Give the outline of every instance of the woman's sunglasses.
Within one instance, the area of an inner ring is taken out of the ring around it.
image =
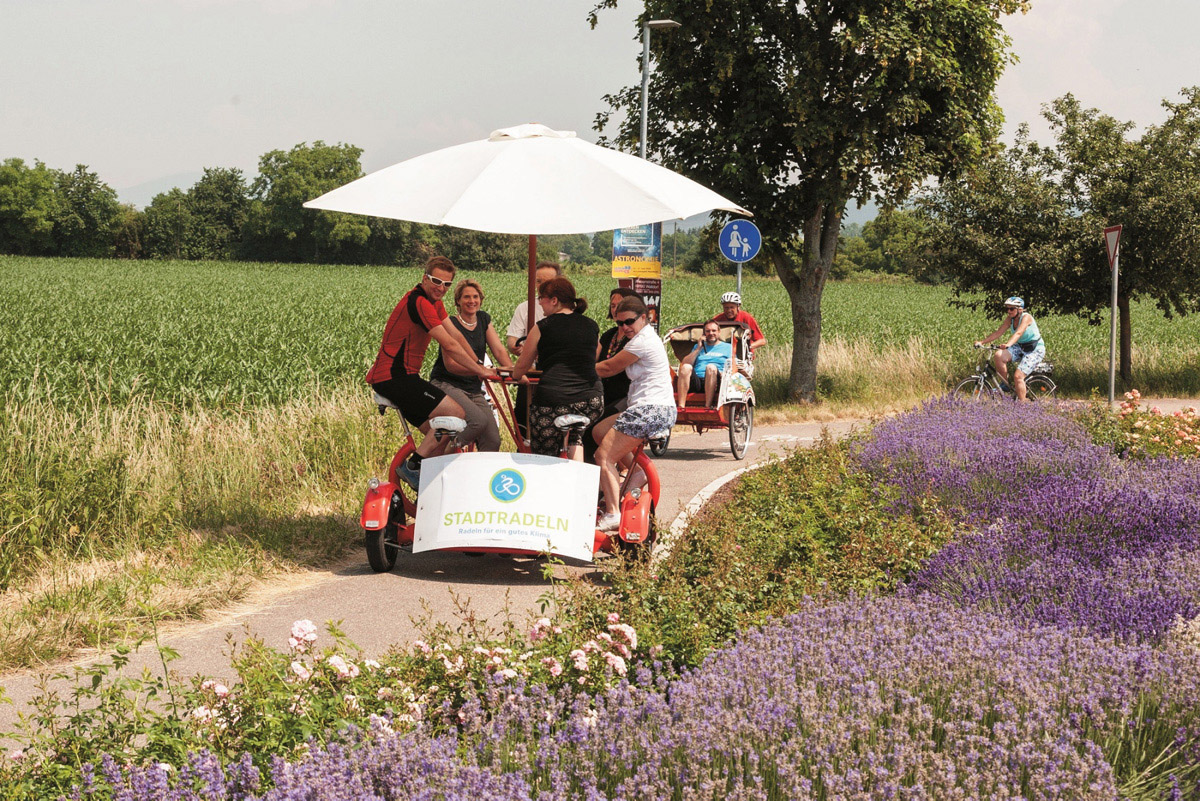
[[[640,315],[634,317],[614,320],[618,326],[632,326],[636,321]]]
[[[429,279],[435,286],[448,288],[454,283],[453,279],[445,280],[437,278],[427,273],[425,277]]]

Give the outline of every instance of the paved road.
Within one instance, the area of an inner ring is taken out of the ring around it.
[[[244,638],[248,630],[277,648],[285,648],[291,622],[305,617],[319,623],[338,620],[349,638],[369,656],[385,652],[392,643],[405,643],[417,637],[413,620],[427,614],[435,620],[457,623],[457,597],[481,619],[497,624],[508,608],[520,619],[539,608],[539,600],[549,588],[538,560],[425,553],[403,557],[392,574],[373,574],[360,549],[343,561],[323,570],[312,571],[296,580],[264,589],[242,606],[215,616],[210,622],[190,624],[168,632],[162,639],[181,654],[171,669],[185,675],[200,674],[230,680],[227,637]],[[842,434],[854,427],[852,420],[757,428],[745,461],[735,461],[730,454],[726,431],[716,430],[699,435],[676,428],[666,455],[656,460],[664,488],[658,516],[668,526],[696,494],[722,476],[786,450],[812,443],[826,426],[832,433]],[[0,677],[0,683],[16,703],[0,707],[0,731],[11,731],[17,722],[17,714],[34,692],[38,676],[24,672]],[[136,654],[128,669],[140,674],[143,667],[161,671],[156,652],[151,649]],[[555,568],[560,573],[586,574],[596,569],[588,564]]]

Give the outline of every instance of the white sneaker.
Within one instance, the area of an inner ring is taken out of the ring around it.
[[[597,521],[597,529],[603,532],[611,531],[615,531],[619,529],[620,519],[619,513],[609,513],[604,515]]]

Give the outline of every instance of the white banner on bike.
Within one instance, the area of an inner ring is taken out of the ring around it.
[[[527,454],[475,452],[423,459],[414,534],[413,551],[471,548],[504,548],[544,552],[591,562],[594,543],[599,474],[599,467],[558,458]]]

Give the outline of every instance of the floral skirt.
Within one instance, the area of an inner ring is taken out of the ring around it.
[[[620,414],[614,424],[614,428],[622,434],[639,439],[649,439],[666,432],[673,426],[676,420],[676,408],[672,406],[651,405],[647,404],[630,408]]]
[[[577,414],[586,416],[593,424],[599,419],[603,409],[603,401],[599,395],[587,400],[574,403],[549,406],[532,405],[530,409],[529,427],[532,453],[550,456],[558,456],[563,449],[564,434],[554,426],[554,419],[565,414]]]

